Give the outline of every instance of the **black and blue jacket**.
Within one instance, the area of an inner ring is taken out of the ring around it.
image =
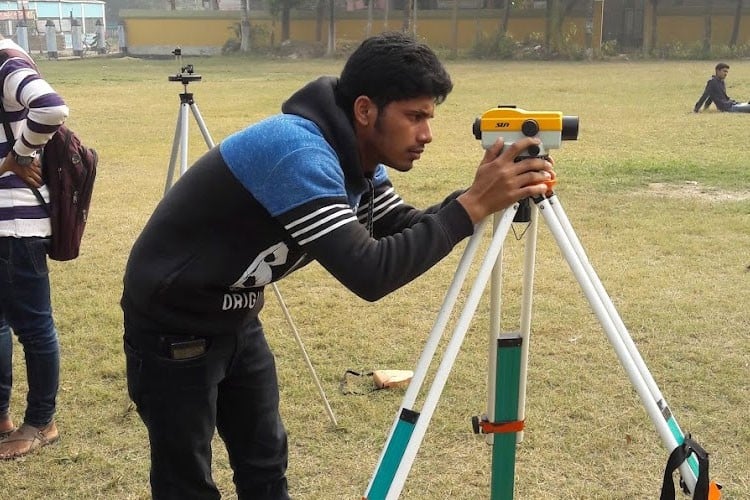
[[[218,335],[234,333],[257,315],[263,304],[263,288],[315,259],[340,282],[363,299],[374,301],[411,281],[445,257],[457,243],[474,232],[469,215],[455,199],[455,192],[440,204],[423,211],[405,204],[394,190],[383,165],[379,165],[371,178],[362,173],[353,127],[342,109],[336,105],[336,78],[324,77],[308,84],[289,99],[278,114],[231,135],[197,161],[164,196],[133,246],[126,268],[122,304],[127,320],[145,328],[190,335]]]

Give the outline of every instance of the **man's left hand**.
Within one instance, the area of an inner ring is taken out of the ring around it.
[[[12,154],[8,154],[0,167],[0,176],[6,172],[11,171],[28,185],[35,188],[39,188],[43,184],[41,166],[38,157],[28,166],[19,166]]]

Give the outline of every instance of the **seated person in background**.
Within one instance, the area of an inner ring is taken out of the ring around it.
[[[729,98],[726,92],[725,80],[728,74],[729,65],[725,63],[718,63],[715,68],[715,73],[707,83],[703,93],[694,106],[694,112],[698,113],[702,105],[704,110],[709,107],[713,101],[719,111],[728,112],[743,112],[750,113],[750,103],[741,103]]]

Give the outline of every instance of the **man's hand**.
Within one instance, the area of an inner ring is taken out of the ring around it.
[[[514,159],[530,146],[539,144],[540,140],[536,138],[524,138],[512,144],[504,152],[502,139],[498,140],[493,146],[486,150],[484,157],[476,173],[474,181],[468,189],[457,198],[469,215],[473,223],[477,223],[488,215],[505,209],[520,200],[545,194],[549,188],[544,182],[554,178],[552,159],[530,158],[515,163]]]
[[[29,166],[22,166],[18,165],[12,153],[9,153],[0,166],[0,175],[1,175],[10,170],[28,185],[35,188],[39,188],[43,184],[41,166],[41,165],[37,156]]]

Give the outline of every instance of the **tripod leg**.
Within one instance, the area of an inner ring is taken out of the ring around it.
[[[505,238],[518,208],[518,204],[505,211],[480,268],[476,279],[472,287],[451,338],[446,348],[430,389],[426,397],[420,417],[415,424],[413,434],[406,448],[391,485],[387,490],[387,499],[395,500],[400,495],[407,477],[438,401],[444,387],[453,364],[458,354],[462,343],[499,255]]]
[[[524,258],[520,326],[521,340],[522,338],[518,396],[518,414],[517,418],[520,422],[525,420],[525,410],[526,388],[531,330],[533,294],[533,288],[535,269],[536,248],[538,229],[538,209],[532,208],[530,226],[527,230],[527,237],[524,252]],[[519,431],[516,435],[518,444],[523,440],[523,431]]]
[[[167,178],[164,193],[165,194],[173,184],[174,174],[174,170],[177,158],[178,151],[181,143],[182,119],[182,106],[178,110],[176,126],[167,174]]]
[[[554,194],[551,198],[538,200],[538,206],[564,257],[576,278],[615,351],[632,384],[639,396],[666,448],[671,451],[684,442],[684,436],[663,398],[655,400],[649,382],[652,378],[624,327],[617,329],[622,321],[613,306],[609,307],[605,303],[611,303],[595,273],[588,263],[578,241],[563,211],[552,206],[559,202]],[[695,489],[698,473],[698,466],[693,456],[679,466],[684,481],[691,492]],[[560,215],[565,222],[561,222]]]
[[[296,341],[302,352],[306,364],[312,376],[327,413],[334,427],[337,427],[337,421],[314,368],[307,353],[301,338],[277,286],[273,282],[272,287],[274,292],[279,302],[286,319],[293,332]]]
[[[182,103],[180,109],[181,115],[180,119],[181,127],[181,143],[180,147],[181,149],[180,175],[183,175],[187,171],[188,163],[188,140],[189,136],[188,110],[188,103]]]
[[[485,229],[488,223],[488,219],[484,219],[476,228],[465,249],[443,303],[423,350],[417,363],[413,377],[408,386],[399,411],[396,416],[378,461],[375,472],[366,490],[365,497],[370,499],[383,498],[395,472],[406,445],[413,431],[415,421],[413,417],[418,417],[418,413],[412,410],[431,363],[463,285],[480,243]]]
[[[204,139],[209,149],[213,148],[215,144],[204,122],[196,103],[193,101],[190,105],[191,110],[196,121],[198,125]]]

